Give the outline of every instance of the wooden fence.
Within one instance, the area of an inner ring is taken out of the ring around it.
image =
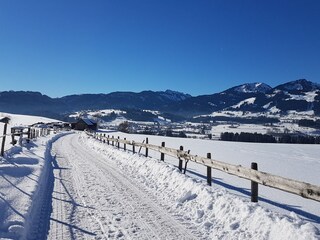
[[[25,135],[27,136],[27,141],[41,136],[45,136],[50,134],[50,129],[42,128],[31,127],[27,128],[14,128],[16,127],[11,128],[11,133],[7,134],[7,124],[5,124],[3,134],[0,138],[2,139],[1,150],[0,155],[3,156],[4,156],[5,146],[6,139],[7,137],[11,137],[11,141],[10,144],[12,144],[13,146],[17,143],[17,139],[16,141],[15,137],[19,137]]]
[[[124,150],[127,150],[127,145],[132,146],[132,152],[136,154],[137,150],[136,147],[140,147],[139,152],[141,151],[141,147],[145,149],[145,156],[148,157],[148,150],[150,149],[160,153],[160,158],[163,162],[165,154],[177,158],[179,161],[179,170],[183,172],[183,160],[185,163],[184,174],[186,170],[188,161],[192,161],[198,163],[207,167],[207,181],[210,186],[212,182],[211,170],[214,169],[252,181],[251,182],[251,202],[258,202],[258,184],[274,188],[320,202],[320,186],[315,185],[308,183],[287,178],[260,171],[258,171],[258,167],[256,163],[251,163],[251,168],[247,168],[240,165],[235,165],[212,159],[210,153],[207,154],[207,157],[203,157],[190,154],[190,152],[184,150],[182,146],[178,149],[176,149],[165,147],[165,143],[162,142],[161,146],[153,145],[148,143],[148,137],[144,143],[129,141],[125,138],[123,139],[108,136],[104,134],[93,133],[88,133],[88,134],[101,141],[110,145],[120,148],[120,143],[123,144]]]

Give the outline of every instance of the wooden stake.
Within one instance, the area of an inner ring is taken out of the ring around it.
[[[31,128],[28,128],[27,136],[29,136],[26,138],[30,139],[31,137]]]
[[[183,162],[183,160],[179,158],[179,168],[180,172],[182,172]],[[180,151],[183,151],[184,147],[183,149],[183,146],[180,146]]]
[[[251,202],[258,202],[258,183],[253,181],[251,181]],[[253,162],[251,164],[251,169],[256,170],[258,170],[258,166],[257,163]]]
[[[5,123],[3,133],[4,137],[2,139],[2,143],[1,154],[2,158],[4,156],[4,152],[5,144],[6,136],[5,136],[7,133],[7,123]]]
[[[161,161],[164,161],[164,158],[165,154],[163,153],[161,153]],[[162,145],[160,146],[165,147],[165,142],[162,142]]]
[[[132,143],[133,153],[135,153],[135,146],[134,143],[135,145],[134,141]]]
[[[145,156],[148,157],[148,148],[146,146]],[[146,138],[146,144],[148,144],[148,138]]]
[[[211,167],[207,166],[207,182],[210,187],[212,184],[212,171]],[[210,159],[211,159],[211,153],[207,153],[207,158]]]
[[[185,174],[187,169],[187,165],[189,161],[189,159],[186,159],[185,162],[184,174]],[[188,155],[190,152],[190,150],[188,150]]]

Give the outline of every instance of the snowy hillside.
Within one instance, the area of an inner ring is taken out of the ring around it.
[[[265,93],[270,90],[272,89],[269,85],[262,83],[247,83],[249,84],[244,84],[230,89],[230,91],[235,91],[241,93],[256,93],[258,92]]]
[[[12,126],[27,126],[36,123],[41,122],[45,123],[54,122],[59,122],[58,120],[47,118],[39,116],[24,115],[5,113],[1,112],[0,114],[0,118],[7,117],[8,117],[11,119],[9,124],[10,128]]]
[[[309,81],[305,79],[300,79],[292,81],[273,87],[260,82],[252,83],[247,83],[233,87],[221,92],[207,95],[192,96],[188,94],[170,90],[154,92],[155,91],[143,91],[139,93],[129,92],[115,92],[107,94],[88,94],[72,95],[59,98],[51,98],[40,93],[36,92],[11,91],[7,92],[0,92],[0,111],[18,113],[48,116],[52,118],[66,119],[70,114],[73,118],[83,111],[92,112],[101,112],[100,115],[106,119],[110,118],[108,112],[102,113],[104,109],[119,109],[126,112],[129,120],[139,120],[150,121],[151,115],[140,113],[144,110],[159,111],[163,117],[178,121],[186,120],[199,115],[209,115],[217,112],[230,110],[254,113],[261,115],[271,113],[277,108],[279,114],[283,115],[287,115],[289,111],[295,111],[301,113],[307,111],[313,111],[314,116],[320,116],[320,84]],[[205,119],[198,119],[202,123]],[[136,119],[138,114],[139,119]]]
[[[294,81],[283,84],[280,85],[275,88],[275,90],[283,90],[291,92],[291,91],[296,92],[298,91],[307,92],[318,90],[320,89],[320,84],[311,82],[304,79],[300,79],[295,81]]]

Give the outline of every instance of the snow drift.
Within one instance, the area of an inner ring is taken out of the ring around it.
[[[268,210],[257,204],[252,203],[244,199],[220,189],[213,187],[208,187],[205,182],[191,178],[180,173],[176,167],[156,160],[151,158],[146,158],[140,155],[122,151],[102,143],[83,134],[82,140],[87,146],[104,155],[106,159],[113,159],[124,173],[145,186],[151,192],[156,196],[159,201],[166,205],[172,214],[179,218],[183,218],[189,220],[194,227],[203,234],[204,238],[221,239],[320,239],[319,230],[310,223],[304,221],[293,213],[289,216],[279,214]]]

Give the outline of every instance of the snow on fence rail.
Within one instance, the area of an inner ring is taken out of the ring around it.
[[[258,184],[274,188],[320,202],[320,186],[315,185],[308,183],[286,178],[257,170],[257,164],[252,162],[251,169],[239,165],[235,165],[212,159],[210,153],[205,157],[190,154],[189,151],[184,151],[182,145],[179,150],[166,147],[164,142],[162,142],[162,146],[153,145],[148,143],[148,138],[146,139],[146,143],[142,143],[133,141],[129,141],[125,138],[123,139],[111,137],[104,134],[90,133],[86,133],[110,145],[115,146],[115,143],[119,149],[122,142],[124,150],[128,147],[125,145],[131,145],[134,154],[136,151],[135,147],[140,147],[139,153],[141,148],[145,148],[145,156],[148,156],[148,149],[160,152],[161,154],[161,160],[164,161],[164,154],[175,157],[179,160],[179,168],[182,172],[182,161],[185,160],[185,166],[184,173],[186,170],[187,164],[189,160],[198,163],[207,167],[207,181],[210,186],[211,184],[211,168],[219,170],[229,174],[237,176],[251,181],[251,202],[258,202]]]

